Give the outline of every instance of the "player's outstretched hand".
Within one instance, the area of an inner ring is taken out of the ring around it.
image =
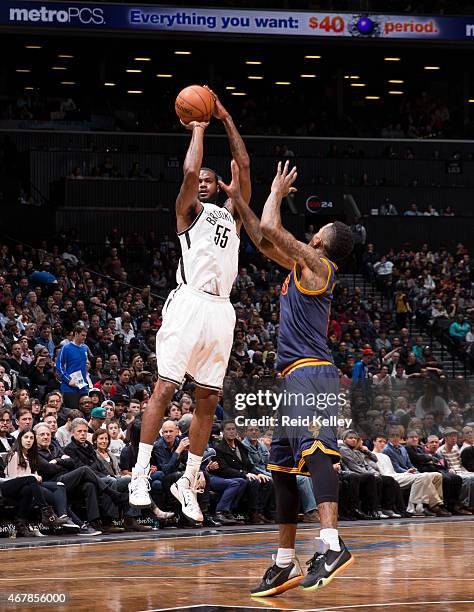
[[[297,177],[296,165],[289,172],[289,159],[282,168],[282,162],[279,162],[277,168],[277,173],[274,179],[271,187],[271,191],[278,194],[281,197],[286,197],[290,193],[297,192],[296,188],[292,186]]]
[[[235,160],[231,160],[231,164],[232,182],[228,185],[221,180],[218,181],[219,187],[227,194],[229,198],[234,199],[238,198],[241,194],[240,189],[239,173],[239,169],[238,165]]]
[[[212,89],[209,86],[205,85],[203,87],[209,91],[214,98],[214,107],[213,116],[218,119],[222,121],[229,116],[229,114],[218,97]]]
[[[193,131],[196,127],[200,127],[204,130],[208,127],[209,123],[210,122],[204,122],[192,121],[188,123],[184,123],[181,119],[180,122],[187,130]]]

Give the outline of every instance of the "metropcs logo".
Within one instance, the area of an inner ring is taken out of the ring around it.
[[[57,23],[78,24],[91,25],[89,24],[100,25],[105,24],[103,9],[99,8],[71,6],[61,10],[49,9],[42,5],[39,9],[14,8],[10,8],[9,17],[9,22],[22,22]]]

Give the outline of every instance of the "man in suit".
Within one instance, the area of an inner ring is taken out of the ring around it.
[[[406,448],[400,444],[401,437],[399,427],[394,427],[389,432],[389,440],[383,451],[390,459],[396,473],[420,474],[411,462]],[[429,499],[428,508],[423,508],[421,503],[415,508],[417,516],[422,513],[426,516],[432,516],[437,515],[431,509],[443,504],[442,481],[441,475],[437,473],[422,473],[424,489],[422,499]],[[412,512],[410,505],[407,511]]]
[[[223,436],[222,442],[215,446],[216,458],[220,468],[214,473],[223,478],[244,478],[248,480],[246,495],[249,514],[249,522],[255,524],[263,524],[273,522],[263,517],[263,510],[267,504],[272,491],[272,484],[264,474],[260,474],[249,458],[248,448],[237,438],[237,430],[234,421],[224,421],[222,426]]]
[[[464,514],[459,505],[459,501],[462,485],[462,479],[455,474],[451,474],[440,458],[430,453],[420,443],[420,438],[417,431],[414,430],[407,433],[406,449],[409,457],[413,465],[420,473],[431,472],[438,472],[442,475],[443,496],[448,511]],[[450,512],[446,512],[443,507],[438,506],[433,510],[440,516],[449,516]],[[462,511],[457,512],[458,509]]]

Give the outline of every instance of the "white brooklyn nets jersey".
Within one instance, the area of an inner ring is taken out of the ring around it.
[[[236,223],[232,215],[226,208],[210,203],[203,203],[203,208],[196,219],[185,231],[178,233],[181,246],[182,253],[177,272],[177,284],[186,284],[196,289],[218,296],[226,297],[230,294],[233,284],[238,272],[238,256],[240,241],[236,231]]]

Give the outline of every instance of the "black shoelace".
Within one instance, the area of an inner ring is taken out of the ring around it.
[[[315,573],[319,568],[324,561],[326,554],[327,553],[316,553],[311,559],[306,562],[306,565],[308,565],[308,573]]]

